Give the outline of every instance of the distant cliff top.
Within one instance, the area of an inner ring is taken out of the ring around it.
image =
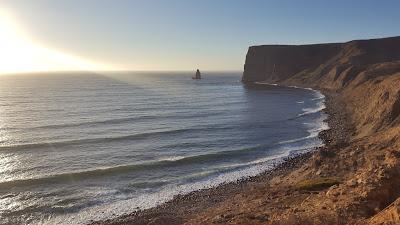
[[[275,82],[298,83],[300,80],[303,85],[333,89],[337,89],[347,85],[351,81],[356,79],[360,72],[375,64],[392,62],[400,60],[400,37],[390,37],[386,38],[365,40],[356,40],[344,43],[311,44],[309,45],[269,45],[251,46],[248,51],[244,68],[243,81],[245,82],[262,81]]]
[[[266,45],[250,47],[247,53],[243,76],[243,82],[264,81],[268,83],[276,83],[282,85],[292,85],[316,88],[332,94],[336,100],[341,100],[344,104],[346,113],[354,127],[354,131],[349,138],[349,143],[328,149],[336,156],[326,157],[326,161],[318,161],[324,157],[316,153],[310,163],[297,171],[290,177],[289,181],[301,176],[316,176],[325,168],[327,172],[334,171],[335,176],[342,171],[348,174],[341,177],[348,180],[324,193],[310,196],[300,204],[292,203],[291,207],[299,211],[298,218],[310,218],[304,223],[311,224],[321,224],[319,218],[323,218],[324,224],[400,224],[399,210],[400,202],[400,193],[398,186],[400,178],[400,36],[380,39],[358,40],[342,43],[307,45]],[[296,212],[290,210],[267,214],[279,221],[284,221],[289,215],[295,218]],[[333,215],[330,223],[325,210],[320,210],[321,205],[334,207],[328,211]],[[279,183],[278,188],[283,189],[284,185]],[[341,222],[335,218],[346,218]],[[341,194],[330,195],[336,191]],[[299,209],[305,205],[304,211]],[[313,170],[318,172],[309,172]]]
[[[293,44],[273,44],[259,45],[255,45],[248,47],[251,48],[256,47],[275,46],[280,46],[284,47],[291,46],[317,46],[336,45],[341,45],[353,42],[370,42],[386,40],[391,40],[400,39],[400,36],[394,36],[392,37],[379,38],[365,39],[361,39],[353,40],[346,42],[338,42],[324,43],[306,44],[301,44],[297,45]]]

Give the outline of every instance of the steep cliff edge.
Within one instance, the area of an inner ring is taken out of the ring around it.
[[[379,63],[392,62],[400,60],[400,37],[352,41],[345,43],[319,44],[313,45],[270,45],[254,46],[250,47],[246,56],[243,77],[243,82],[263,81],[285,83],[300,83],[304,85],[330,89],[338,89],[346,86],[365,70],[371,70],[374,65]],[[376,71],[369,71],[369,73],[364,75],[364,79],[377,75],[385,75],[399,70],[395,65],[389,65],[382,68],[378,68],[374,67]]]
[[[346,102],[357,127],[356,132],[359,137],[373,133],[399,124],[400,106],[399,78],[400,68],[400,37],[389,38],[351,41],[346,43],[341,43],[293,46],[285,45],[267,45],[250,47],[247,54],[242,78],[244,82],[257,82],[278,83],[284,85],[291,85],[304,86],[333,91],[340,92],[342,97],[346,98]]]
[[[389,38],[366,40],[358,40],[345,43],[292,46],[273,45],[257,46],[250,47],[247,53],[243,76],[243,81],[247,83],[257,82],[276,83],[283,85],[293,85],[305,87],[310,87],[336,93],[337,98],[342,100],[354,125],[354,133],[344,147],[335,147],[329,149],[335,152],[335,157],[329,158],[316,154],[310,164],[306,166],[302,175],[317,177],[309,171],[318,170],[320,174],[332,170],[339,170],[344,183],[324,193],[322,197],[311,197],[300,206],[292,206],[301,209],[308,213],[281,213],[281,215],[295,215],[315,221],[322,217],[327,218],[322,209],[317,209],[319,205],[334,205],[330,214],[332,224],[399,224],[400,178],[400,37]],[[278,215],[276,220],[283,220],[283,216]],[[322,166],[315,166],[315,161]],[[314,221],[310,224],[319,224]],[[345,218],[342,222],[339,218]]]
[[[92,223],[109,225],[136,224],[197,225],[212,224],[301,225],[396,224],[400,223],[400,37],[382,39],[353,41],[345,43],[296,46],[251,46],[247,54],[243,79],[245,83],[263,82],[314,88],[322,90],[326,95],[327,112],[331,115],[328,120],[331,130],[321,135],[326,141],[326,146],[319,148],[315,151],[292,158],[271,171],[253,178],[179,196],[167,203],[152,209],[140,211],[111,220]]]

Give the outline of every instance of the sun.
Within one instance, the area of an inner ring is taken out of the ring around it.
[[[93,62],[73,55],[68,54],[34,43],[26,33],[24,33],[14,17],[8,12],[0,9],[0,74],[9,73],[17,73],[43,71],[83,70],[87,71],[108,70],[112,69],[111,66]]]

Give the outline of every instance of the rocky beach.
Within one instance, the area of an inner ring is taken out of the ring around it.
[[[154,0],[115,1],[47,0],[0,0],[0,225],[400,225],[400,25],[400,1],[312,1]]]
[[[320,136],[325,142],[325,146],[305,154],[286,159],[274,169],[258,176],[177,197],[171,201],[152,209],[142,210],[110,220],[92,223],[95,224],[278,224],[400,224],[399,184],[400,180],[400,90],[400,37],[349,42],[341,44],[294,46],[258,46],[250,48],[247,56],[243,81],[248,82],[263,81],[288,86],[293,85],[321,90],[326,96],[326,110],[330,130],[321,132]],[[264,77],[272,66],[277,67],[276,74]],[[280,57],[291,53],[291,57]]]
[[[272,179],[282,179],[301,167],[301,166],[309,161],[312,156],[320,151],[328,151],[327,147],[322,147],[314,150],[315,151],[284,158],[283,162],[278,164],[271,170],[265,172],[257,176],[243,179],[236,182],[226,184],[213,188],[196,191],[185,195],[177,196],[172,200],[154,208],[143,210],[139,210],[131,214],[108,220],[95,222],[92,224],[110,224],[114,225],[131,224],[164,224],[169,225],[178,224],[193,223],[192,219],[196,218],[195,215],[205,211],[206,209],[226,204],[228,199],[236,198],[239,196],[252,196],[252,191],[269,186]],[[335,99],[336,93],[324,92],[326,99],[326,109],[323,110],[329,115],[326,122],[329,124],[330,129],[319,133],[320,137],[324,142],[326,146],[331,146],[338,143],[345,144],[352,130],[352,126],[348,119],[343,103]],[[266,190],[274,198],[276,210],[279,208],[280,200],[285,201],[289,201],[285,197],[290,191],[290,189],[279,190],[279,187],[276,189],[265,190],[252,197],[263,198]],[[223,224],[229,221],[228,219],[233,217],[233,214],[221,214],[214,217],[208,222]],[[261,222],[265,222],[269,220],[268,212],[267,211],[260,215],[256,215],[248,214],[247,216]],[[236,203],[231,202],[229,207],[234,206],[241,206],[240,202]],[[304,195],[308,191],[299,191],[298,194],[302,193]],[[253,223],[251,218],[246,222]],[[202,223],[201,219],[198,223]]]

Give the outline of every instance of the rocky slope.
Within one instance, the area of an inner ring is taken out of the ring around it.
[[[307,198],[300,204],[290,205],[289,209],[296,208],[300,212],[281,211],[276,215],[277,221],[290,220],[290,218],[308,218],[307,223],[314,224],[324,223],[341,224],[367,223],[372,224],[400,224],[399,212],[400,190],[400,37],[389,38],[368,40],[358,40],[345,43],[293,46],[258,46],[250,47],[246,59],[245,69],[243,77],[244,82],[262,82],[309,87],[336,93],[338,99],[342,100],[354,126],[354,133],[350,135],[348,143],[342,146],[328,146],[328,150],[334,153],[332,157],[327,157],[320,153],[316,153],[308,164],[304,165],[302,170],[292,172],[297,174],[297,178],[312,179],[332,176],[332,169],[342,182]],[[285,184],[289,186],[296,184],[290,181]]]
[[[298,85],[339,92],[345,99],[356,126],[357,137],[372,135],[379,131],[390,129],[398,126],[400,121],[400,88],[399,84],[400,62],[400,37],[390,38],[352,41],[344,43],[292,46],[254,46],[249,48],[246,59],[243,81],[248,82],[264,81],[270,83],[278,83],[284,85]]]
[[[152,224],[177,225],[184,224],[283,224],[296,224],[300,225],[315,224],[327,225],[342,224],[400,224],[400,37],[382,39],[353,41],[345,43],[296,46],[258,46],[250,47],[246,59],[243,81],[252,85],[264,85],[254,83],[261,82],[310,87],[322,90],[326,95],[329,130],[320,134],[327,145],[315,151],[289,160],[274,170],[253,178],[176,197],[171,201],[152,209],[139,211],[113,219],[92,223],[105,225]]]

